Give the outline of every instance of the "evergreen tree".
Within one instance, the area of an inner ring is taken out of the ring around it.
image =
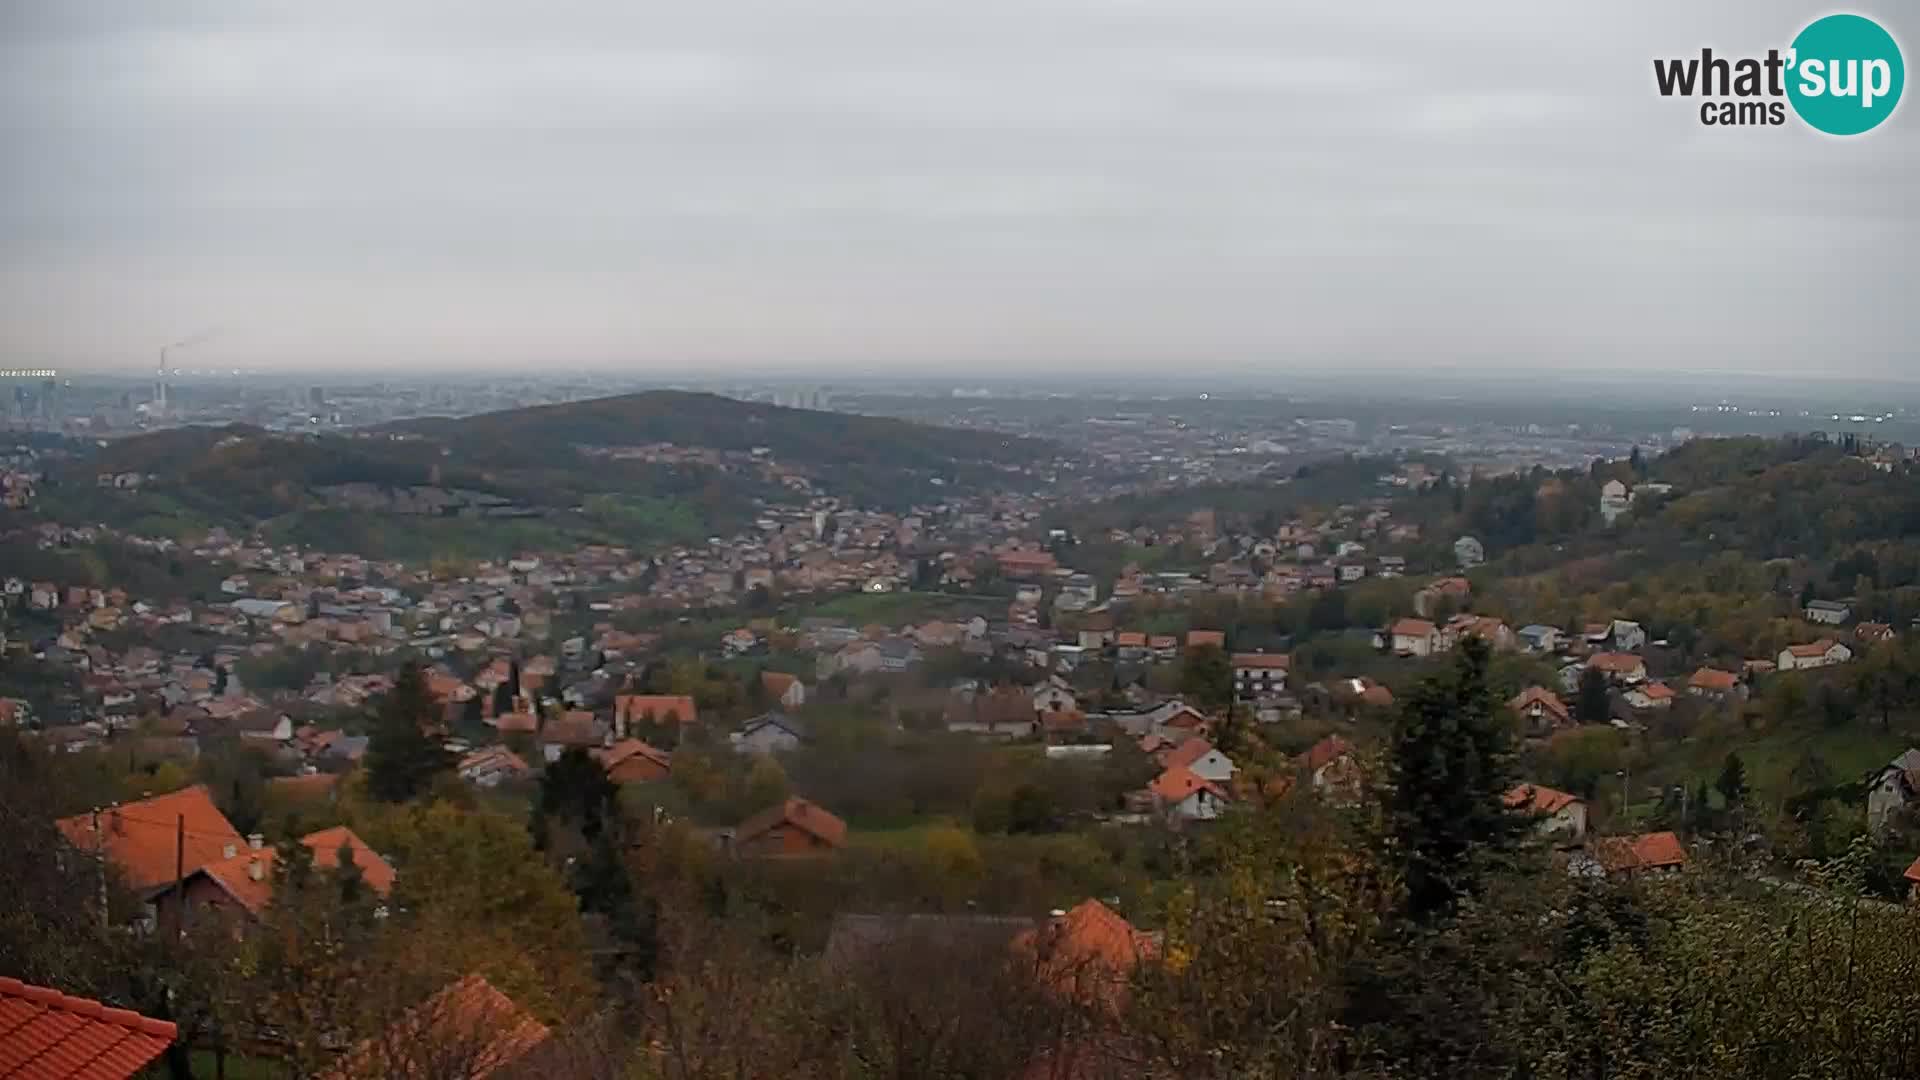
[[[1611,708],[1606,676],[1596,668],[1588,667],[1582,671],[1578,684],[1575,705],[1575,719],[1581,724],[1603,724],[1608,722]]]
[[[1233,699],[1233,673],[1230,659],[1222,649],[1211,644],[1187,650],[1181,673],[1181,692],[1191,699],[1196,708],[1212,711],[1222,709]]]
[[[569,747],[542,774],[538,796],[533,809],[532,831],[535,847],[544,850],[553,842],[552,829],[561,828],[576,830],[583,841],[591,843],[601,834],[615,810],[619,787],[608,776],[603,766],[585,748]]]
[[[1729,752],[1714,786],[1720,793],[1729,809],[1738,808],[1744,801],[1748,792],[1748,788],[1744,764],[1737,752]]]
[[[367,751],[368,793],[385,802],[406,802],[427,791],[436,776],[452,768],[452,756],[428,729],[438,721],[438,710],[429,691],[424,673],[417,663],[409,663],[402,669],[379,708]]]
[[[1423,916],[1444,911],[1462,897],[1475,893],[1487,864],[1512,848],[1529,825],[1527,817],[1507,811],[1504,795],[1515,785],[1514,736],[1486,675],[1491,652],[1482,640],[1463,641],[1451,670],[1423,681],[1411,694],[1396,719],[1388,763],[1391,782],[1385,793],[1389,825],[1402,859],[1410,914]]]
[[[502,681],[495,686],[492,696],[493,708],[493,714],[496,718],[513,712],[514,704],[513,695],[506,681]]]

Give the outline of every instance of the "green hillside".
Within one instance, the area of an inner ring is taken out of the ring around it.
[[[689,541],[739,528],[763,505],[804,497],[755,460],[735,455],[718,464],[628,460],[586,454],[584,449],[666,444],[744,454],[761,447],[778,466],[803,473],[816,489],[873,506],[901,507],[951,491],[1032,484],[1019,467],[1052,457],[1052,444],[889,420],[746,403],[711,395],[663,391],[447,419],[420,419],[351,434],[277,433],[243,425],[176,429],[111,442],[48,478],[43,510],[55,521],[105,524],[146,534],[189,536],[216,526],[239,530],[263,529],[273,538],[381,556],[408,557],[448,548],[476,554],[571,542],[653,543]],[[99,475],[123,473],[150,477],[135,491],[98,486]]]

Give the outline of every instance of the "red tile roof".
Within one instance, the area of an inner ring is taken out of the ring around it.
[[[258,915],[270,905],[275,883],[273,871],[277,853],[273,847],[246,850],[232,858],[208,864],[201,870],[251,913]],[[340,867],[339,850],[343,844],[350,847],[354,861],[367,885],[379,896],[389,896],[396,876],[393,868],[347,827],[340,826],[307,835],[300,841],[313,851],[313,865],[318,869],[332,871]]]
[[[1594,841],[1595,854],[1604,869],[1610,872],[1665,868],[1683,866],[1687,860],[1686,852],[1674,832],[1666,831],[1628,836],[1600,838]]]
[[[760,676],[761,684],[768,694],[777,699],[784,696],[799,680],[797,676],[789,673],[773,671],[763,671]]]
[[[1089,899],[1062,915],[1057,916],[1045,928],[1020,934],[1012,945],[1016,952],[1036,959],[1040,980],[1057,992],[1116,1005],[1125,991],[1125,978],[1141,960],[1153,958],[1159,952],[1156,938],[1135,929],[1126,919],[1096,900]]]
[[[1286,671],[1290,668],[1290,656],[1286,654],[1242,653],[1234,653],[1231,659],[1232,666],[1236,668],[1267,669]]]
[[[1181,767],[1188,767],[1213,750],[1212,744],[1202,737],[1191,737],[1176,747],[1166,752],[1160,759],[1160,763],[1166,768]]]
[[[1811,643],[1789,646],[1787,651],[1797,658],[1817,658],[1825,655],[1836,643],[1831,639],[1824,638]]]
[[[1920,858],[1917,858],[1903,873],[1903,878],[1920,886]]]
[[[178,1032],[174,1023],[149,1018],[128,1010],[107,1007],[98,1001],[66,995],[54,989],[29,985],[10,977],[0,977],[0,1076],[34,1080],[123,1080],[140,1072],[169,1046]]]
[[[1429,637],[1437,632],[1435,625],[1431,621],[1414,618],[1402,618],[1393,623],[1389,630],[1389,635],[1398,636]]]
[[[1186,647],[1191,648],[1206,646],[1225,647],[1225,632],[1218,630],[1196,630],[1189,630],[1186,636]]]
[[[1507,792],[1504,801],[1508,809],[1522,809],[1541,814],[1553,814],[1574,803],[1581,801],[1577,796],[1558,790],[1534,784],[1521,784]]]
[[[603,749],[589,751],[607,771],[611,772],[625,762],[636,757],[643,758],[666,770],[671,769],[671,755],[639,739],[626,739]]]
[[[1180,803],[1198,791],[1206,791],[1222,801],[1228,799],[1225,790],[1216,784],[1200,776],[1184,765],[1169,767],[1152,781],[1148,790],[1157,798],[1170,805]]]
[[[1710,692],[1730,692],[1737,686],[1738,676],[1731,672],[1702,666],[1689,679],[1689,687]]]
[[[1644,670],[1644,662],[1641,657],[1630,653],[1610,652],[1599,652],[1590,657],[1589,666],[1607,674],[1624,674]]]
[[[480,1080],[510,1068],[549,1039],[551,1030],[476,973],[452,984],[403,1015],[382,1035],[366,1040],[347,1052],[339,1067],[325,1075],[327,1080],[377,1076],[399,1080],[451,1075],[450,1067],[466,1080]]]
[[[1544,712],[1563,722],[1567,721],[1570,717],[1569,709],[1558,695],[1545,688],[1537,686],[1530,686],[1514,697],[1508,704],[1515,712],[1524,712],[1534,704],[1538,704]]]
[[[693,697],[685,695],[620,694],[616,696],[615,709],[616,719],[632,723],[638,723],[651,714],[653,722],[666,724],[670,715],[681,726],[698,723],[697,709]]]
[[[751,817],[735,829],[735,843],[744,843],[780,825],[790,824],[834,847],[844,846],[847,825],[841,819],[806,799],[791,796],[780,804]]]
[[[206,787],[197,785],[172,793],[99,811],[97,838],[92,812],[61,819],[55,823],[69,842],[87,852],[103,851],[134,890],[144,892],[172,882],[178,869],[188,873],[246,847],[244,839],[214,804]],[[183,842],[177,833],[184,827]]]
[[[1347,740],[1336,734],[1324,737],[1295,759],[1298,764],[1310,770],[1317,770],[1353,752],[1353,747]]]

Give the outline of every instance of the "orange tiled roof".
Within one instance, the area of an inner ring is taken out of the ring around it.
[[[1160,760],[1162,765],[1167,768],[1180,767],[1188,767],[1214,749],[1212,745],[1206,738],[1191,737],[1167,752]]]
[[[1124,992],[1124,983],[1118,983],[1143,959],[1150,959],[1159,953],[1156,939],[1135,929],[1127,920],[1097,900],[1088,899],[1041,929],[1022,933],[1013,943],[1014,950],[1037,959],[1040,979],[1057,991],[1112,999],[1111,994]]]
[[[1120,647],[1145,647],[1147,643],[1147,635],[1143,632],[1120,632],[1116,635],[1115,644]]]
[[[1916,884],[1920,884],[1920,858],[1917,858],[1903,873],[1903,878]]]
[[[1824,638],[1811,643],[1789,646],[1787,651],[1797,658],[1817,658],[1826,654],[1836,644],[1833,640]]]
[[[1225,632],[1218,630],[1189,630],[1186,637],[1186,646],[1191,648],[1209,645],[1219,647],[1225,647]]]
[[[1638,656],[1630,653],[1610,652],[1599,652],[1589,658],[1589,666],[1606,673],[1622,674],[1644,669],[1644,661]]]
[[[1286,654],[1236,653],[1231,658],[1232,666],[1236,668],[1268,669],[1284,671],[1290,669],[1290,656]]]
[[[1223,801],[1227,798],[1226,792],[1219,786],[1195,773],[1183,764],[1168,768],[1152,781],[1148,789],[1155,797],[1169,804],[1177,804],[1198,791],[1206,791]]]
[[[639,739],[625,739],[607,748],[590,751],[605,769],[610,771],[626,761],[637,756],[651,761],[664,769],[670,769],[671,761],[669,754]]]
[[[120,1080],[134,1076],[165,1051],[177,1035],[177,1025],[123,1009],[107,1007],[99,1001],[67,995],[50,988],[28,985],[13,977],[0,977],[0,1076],[56,1080]]]
[[[195,785],[179,791],[99,811],[97,839],[91,812],[57,820],[56,824],[68,841],[88,853],[103,849],[108,859],[118,867],[130,887],[141,893],[174,881],[180,862],[189,873],[209,863],[227,858],[229,848],[236,852],[245,846],[245,840],[214,804],[205,786]]]
[[[1436,633],[1436,627],[1431,621],[1410,617],[1397,620],[1389,629],[1390,636],[1400,636],[1427,637]]]
[[[1702,667],[1693,674],[1689,681],[1690,687],[1713,692],[1730,692],[1737,686],[1738,676],[1731,672],[1707,667]]]
[[[1606,871],[1654,869],[1682,866],[1687,862],[1686,852],[1674,832],[1665,831],[1627,836],[1600,838],[1594,842],[1596,856]]]
[[[753,816],[735,829],[735,843],[743,843],[781,824],[791,824],[834,847],[844,846],[847,825],[841,819],[806,799],[791,796],[780,804]]]
[[[1519,785],[1507,792],[1504,801],[1508,809],[1523,809],[1540,814],[1552,814],[1580,800],[1577,796],[1544,786],[1527,783]]]
[[[778,698],[784,696],[799,680],[797,676],[789,673],[770,671],[765,671],[760,674],[761,683],[769,695]]]
[[[272,847],[256,850],[248,849],[231,858],[208,864],[200,869],[252,913],[258,914],[271,904],[274,885],[273,871],[277,853]],[[304,836],[300,842],[312,850],[314,867],[330,871],[340,868],[339,850],[343,844],[349,846],[366,884],[379,896],[389,896],[395,879],[393,868],[347,827],[339,826]],[[254,865],[259,867],[259,878],[254,877]]]
[[[1551,691],[1539,686],[1529,686],[1509,702],[1509,706],[1516,711],[1523,711],[1535,703],[1540,704],[1544,710],[1564,720],[1570,716],[1567,706],[1558,696]]]
[[[377,1076],[397,1078],[422,1077],[445,1070],[448,1058],[457,1058],[460,1075],[469,1080],[482,1080],[514,1065],[549,1038],[550,1030],[477,973],[452,984],[400,1017],[384,1036],[364,1041],[348,1052],[339,1067],[325,1075],[327,1080]],[[417,1050],[422,1060],[408,1060]]]
[[[1295,759],[1300,765],[1310,770],[1316,770],[1353,752],[1353,746],[1342,737],[1336,734],[1324,737]]]
[[[666,723],[670,714],[681,726],[698,723],[697,709],[693,697],[685,695],[620,694],[616,696],[616,717],[630,723],[639,722],[650,713],[655,723]]]

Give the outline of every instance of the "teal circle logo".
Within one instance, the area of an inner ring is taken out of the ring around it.
[[[1807,124],[1824,133],[1843,136],[1863,133],[1881,124],[1897,107],[1904,85],[1904,65],[1899,47],[1891,35],[1875,21],[1856,14],[1836,14],[1820,18],[1802,29],[1793,42],[1787,91],[1792,107]]]

